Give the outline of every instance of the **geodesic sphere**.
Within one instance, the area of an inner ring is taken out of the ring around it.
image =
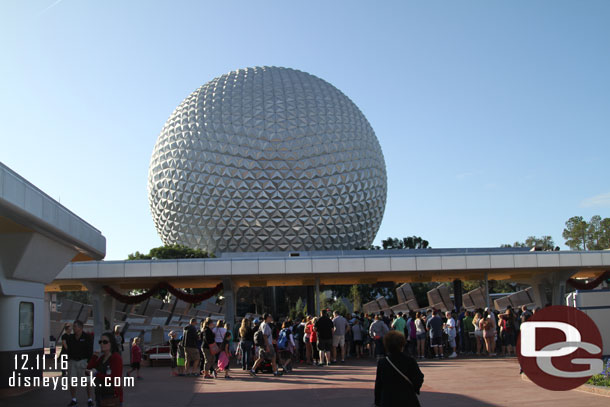
[[[180,244],[213,252],[309,250],[337,250],[368,246],[373,240],[383,217],[387,189],[385,163],[379,143],[368,121],[352,101],[332,85],[310,74],[293,69],[276,67],[256,67],[237,70],[213,79],[195,91],[180,104],[166,122],[155,145],[150,164],[148,186],[150,208],[157,231],[165,244]]]

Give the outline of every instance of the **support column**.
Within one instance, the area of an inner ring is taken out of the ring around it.
[[[50,331],[51,309],[51,292],[44,292],[44,312],[43,319],[44,317],[43,340],[43,348],[49,347],[50,343],[50,337],[51,333]]]
[[[236,308],[236,289],[231,279],[229,278],[223,280],[224,305],[225,322],[229,324],[232,332],[235,328]]]
[[[548,298],[546,294],[545,285],[539,282],[532,282],[531,285],[535,303],[537,307],[541,308],[545,307],[548,302]]]
[[[552,301],[551,304],[554,305],[566,305],[565,301],[566,287],[566,280],[576,273],[576,270],[563,270],[556,272],[552,273],[551,282]]]
[[[315,306],[315,287],[313,286],[307,286],[307,295],[306,299],[307,309],[307,315],[311,315],[315,313],[316,304]]]
[[[489,308],[490,308],[489,286],[488,272],[485,272],[485,299],[486,307]]]
[[[278,308],[277,310],[277,290],[276,286],[273,286],[272,289],[272,314],[275,318],[279,317],[277,315]]]
[[[459,313],[461,308],[462,308],[462,281],[458,279],[457,279],[453,281],[454,303],[454,308],[456,313]]]
[[[115,299],[113,298],[104,291],[101,283],[86,282],[82,282],[91,294],[94,325],[94,350],[99,351],[98,339],[102,333],[109,331],[113,328],[115,304]]]
[[[315,282],[315,316],[319,316],[320,314],[320,281],[318,277],[316,277]]]
[[[531,286],[536,307],[544,308],[547,304],[558,305],[565,305],[566,284],[566,280],[576,273],[579,270],[559,270],[551,272],[534,274],[529,280],[524,280],[523,283]],[[551,293],[551,299],[547,295],[547,289],[550,289]]]

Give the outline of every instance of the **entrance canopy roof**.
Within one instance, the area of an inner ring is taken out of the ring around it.
[[[610,251],[531,252],[527,250],[511,248],[484,248],[480,249],[447,249],[360,251],[241,253],[223,254],[220,258],[206,259],[74,262],[68,265],[47,288],[48,291],[65,291],[82,289],[82,281],[97,281],[123,289],[144,288],[150,287],[160,281],[167,281],[175,287],[213,287],[224,279],[230,278],[236,286],[285,286],[314,285],[317,278],[322,285],[347,284],[372,284],[386,281],[403,282],[450,281],[455,279],[468,280],[482,280],[487,272],[489,279],[522,281],[532,279],[535,275],[564,270],[575,270],[575,278],[592,277],[610,268]]]
[[[9,235],[33,233],[38,233],[60,244],[77,251],[73,261],[96,260],[104,258],[106,251],[106,241],[101,232],[56,201],[18,174],[0,162],[0,235]]]

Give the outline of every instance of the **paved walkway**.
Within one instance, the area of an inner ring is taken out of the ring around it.
[[[169,377],[169,368],[159,367],[142,369],[143,380],[137,381],[134,388],[126,389],[125,407],[239,406],[250,407],[270,407],[274,406],[307,407],[327,406],[332,407],[368,407],[372,406],[375,369],[372,361],[355,361],[329,367],[303,367],[282,378],[273,378],[266,374],[252,379],[240,369],[232,370],[234,380]],[[472,407],[487,406],[566,406],[609,407],[610,398],[579,391],[557,392],[548,391],[520,378],[518,362],[514,359],[462,359],[420,362],[420,367],[426,376],[420,400],[423,407],[439,406],[443,407],[456,406]],[[65,406],[69,400],[68,392],[59,390],[41,389],[18,396],[0,399],[1,407],[26,406]],[[81,406],[87,406],[81,389],[79,400]]]

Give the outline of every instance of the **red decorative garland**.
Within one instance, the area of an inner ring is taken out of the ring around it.
[[[573,287],[580,290],[590,290],[595,288],[601,284],[604,280],[610,278],[610,270],[603,273],[596,278],[592,281],[588,282],[589,283],[571,278],[566,281]]]
[[[103,289],[110,295],[118,301],[123,303],[132,304],[142,302],[158,292],[162,289],[165,289],[179,299],[189,303],[198,303],[208,299],[217,294],[223,289],[223,285],[221,282],[215,287],[201,294],[189,294],[172,286],[166,282],[158,283],[145,293],[133,296],[121,294],[108,286],[103,286]]]

